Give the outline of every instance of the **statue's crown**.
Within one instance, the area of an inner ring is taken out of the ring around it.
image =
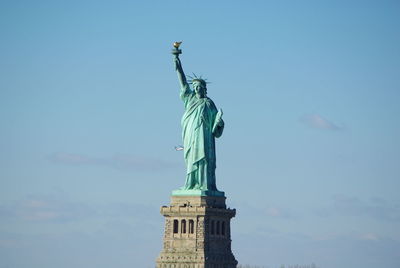
[[[190,78],[188,81],[188,83],[193,84],[193,82],[197,81],[201,83],[205,88],[208,83],[211,83],[206,81],[207,79],[202,78],[201,74],[199,77],[194,74],[193,72],[193,76],[191,76],[187,75],[188,78]]]

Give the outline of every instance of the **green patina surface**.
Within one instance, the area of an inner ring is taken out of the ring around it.
[[[175,68],[177,72],[180,84],[180,97],[184,104],[185,111],[181,121],[182,129],[183,148],[186,167],[186,178],[184,186],[177,190],[173,191],[172,195],[218,196],[224,196],[224,193],[217,190],[215,174],[216,164],[215,138],[219,138],[222,134],[224,129],[224,122],[222,119],[222,110],[217,109],[213,101],[207,97],[207,84],[205,80],[196,76],[188,82],[185,76],[179,56],[182,52],[176,47],[173,51]]]

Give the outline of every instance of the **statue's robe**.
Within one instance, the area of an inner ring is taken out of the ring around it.
[[[202,98],[198,98],[194,92],[186,85],[181,90],[180,96],[184,103],[185,111],[181,121],[184,150],[184,155],[187,171],[185,184],[182,189],[187,190],[193,189],[200,190],[206,190],[217,191],[215,175],[216,162],[215,143],[215,137],[221,137],[223,130],[223,126],[218,125],[215,121],[217,113],[217,108],[211,99],[207,97]]]

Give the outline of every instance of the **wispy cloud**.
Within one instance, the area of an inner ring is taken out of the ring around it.
[[[268,206],[265,211],[267,215],[268,216],[274,218],[290,219],[294,219],[298,218],[296,214],[291,210],[287,208],[278,207],[274,206]]]
[[[95,215],[96,211],[85,204],[74,202],[70,202],[54,196],[29,196],[21,200],[18,200],[8,204],[0,204],[0,218],[4,220],[11,219],[27,221],[37,221],[66,222],[80,220]]]
[[[95,166],[102,166],[109,167],[122,170],[143,171],[158,171],[168,169],[176,166],[176,164],[171,162],[166,161],[161,159],[154,158],[142,157],[137,156],[128,154],[116,154],[112,156],[108,157],[100,157],[90,156],[82,154],[62,152],[57,152],[48,156],[48,160],[54,163],[61,164],[80,166],[84,165]]]
[[[21,199],[12,201],[7,203],[0,203],[0,221],[37,222],[46,222],[55,223],[76,222],[94,219],[101,221],[110,219],[114,220],[127,219],[132,223],[132,219],[137,219],[137,215],[141,216],[140,221],[142,225],[144,221],[148,225],[158,221],[160,217],[153,212],[158,210],[158,206],[147,204],[128,203],[120,202],[115,202],[104,204],[90,204],[74,201],[65,196],[61,195],[49,194],[51,195],[29,195]]]
[[[368,233],[361,235],[360,239],[361,238],[363,240],[378,241],[379,239],[378,235],[374,233]]]
[[[235,208],[239,211],[244,218],[249,218],[253,219],[257,218],[257,220],[251,222],[255,223],[264,222],[265,218],[272,219],[290,221],[297,220],[302,216],[296,210],[280,204],[266,204],[258,206],[255,206],[251,204],[245,203],[236,203],[238,204],[233,204]]]
[[[308,114],[301,117],[300,120],[303,124],[311,128],[319,129],[334,130],[332,131],[338,130],[342,130],[344,126],[339,126],[336,124],[318,114]]]
[[[385,200],[381,198],[372,198],[367,201],[354,197],[339,194],[334,196],[333,197],[331,206],[319,209],[317,212],[318,215],[323,216],[340,215],[347,216],[366,217],[381,221],[385,221],[400,222],[400,205],[396,204],[392,204]]]

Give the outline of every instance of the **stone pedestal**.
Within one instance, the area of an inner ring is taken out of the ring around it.
[[[237,262],[231,251],[231,243],[230,220],[235,216],[236,210],[234,209],[226,208],[225,197],[221,196],[172,196],[170,206],[162,206],[161,213],[165,218],[165,227],[163,248],[157,260],[157,268],[236,268]]]

